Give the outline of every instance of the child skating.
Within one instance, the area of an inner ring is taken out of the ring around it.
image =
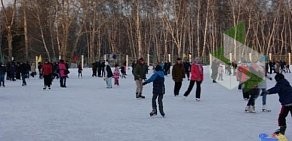
[[[275,79],[277,83],[276,84],[274,87],[264,92],[264,94],[273,94],[278,93],[279,97],[279,100],[282,106],[281,109],[280,113],[278,117],[278,124],[280,128],[274,132],[276,133],[274,134],[278,134],[280,133],[284,135],[287,127],[286,122],[286,118],[289,113],[292,114],[292,88],[290,84],[285,78],[283,74],[276,74]]]
[[[149,79],[144,82],[143,81],[143,85],[145,85],[151,82],[153,82],[153,89],[152,106],[152,112],[150,112],[150,116],[158,115],[157,114],[157,110],[156,99],[158,98],[159,111],[162,117],[166,116],[165,115],[163,108],[163,104],[162,99],[163,101],[163,96],[165,93],[164,77],[164,73],[161,66],[159,65],[158,64],[155,68],[155,72],[154,73]]]

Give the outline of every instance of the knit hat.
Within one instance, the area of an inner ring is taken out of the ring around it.
[[[162,71],[162,67],[159,65],[158,64],[155,68],[155,71]]]
[[[283,79],[285,79],[284,75],[280,73],[277,73],[275,77],[275,79],[277,82]]]

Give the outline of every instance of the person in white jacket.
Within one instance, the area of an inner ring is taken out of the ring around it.
[[[268,76],[265,68],[266,67],[265,62],[263,59],[259,59],[261,60],[257,62],[258,67],[259,65],[258,69],[260,70],[257,70],[261,72],[258,74],[262,75],[260,76],[263,80],[258,86],[259,90],[261,90],[262,102],[262,111],[265,112],[269,112],[272,110],[268,109],[267,110],[266,104],[267,94],[263,93],[266,91],[267,87],[267,79],[272,80],[272,77]]]

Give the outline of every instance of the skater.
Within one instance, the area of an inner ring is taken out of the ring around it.
[[[177,58],[176,63],[173,67],[172,70],[172,79],[173,79],[175,83],[174,88],[174,96],[178,96],[179,94],[180,89],[181,89],[183,78],[185,78],[185,74],[184,65],[183,66],[181,58]]]
[[[236,78],[237,76],[237,81],[239,81],[238,89],[241,90],[242,90],[243,98],[244,100],[248,100],[249,98],[249,96],[247,92],[245,90],[244,92],[243,85],[245,81],[246,81],[248,77],[247,78],[247,73],[249,70],[249,69],[246,63],[244,61],[238,68]]]
[[[187,60],[186,58],[184,62],[184,64],[183,62],[185,72],[184,72],[187,77],[188,80],[190,80],[189,76],[190,78],[190,76],[191,65],[190,64]]]
[[[92,77],[97,77],[97,73],[96,75],[97,71],[97,62],[93,62],[95,63],[92,63]]]
[[[261,80],[263,79],[257,76],[260,76],[260,72],[256,69],[260,67],[253,63],[249,65],[249,71],[247,73],[248,77],[249,75],[249,80],[244,82],[243,85],[243,92],[247,94],[249,97],[246,108],[245,109],[246,112],[255,113],[255,101],[259,95],[259,91],[260,93],[258,86],[259,82],[263,81]]]
[[[142,81],[146,79],[146,67],[148,70],[147,66],[146,66],[143,58],[140,58],[137,62],[137,64],[135,66],[133,71],[134,75],[134,79],[136,83],[136,98],[144,98],[146,97],[142,95],[143,86],[142,83],[143,83]]]
[[[41,68],[42,70],[42,63],[40,62],[38,62],[38,69],[39,75],[39,79],[42,79],[43,77],[42,72]]]
[[[276,74],[275,79],[277,83],[276,84],[274,87],[266,91],[265,90],[265,94],[273,94],[278,93],[279,97],[279,100],[282,106],[281,111],[278,118],[278,124],[280,128],[275,132],[276,134],[280,133],[284,135],[286,130],[287,125],[286,124],[286,118],[289,113],[292,114],[292,88],[290,84],[285,78],[283,74]]]
[[[60,87],[65,88],[66,88],[66,79],[68,74],[68,70],[64,61],[65,60],[60,60],[58,65],[59,71],[60,83]]]
[[[35,63],[32,63],[31,66],[31,72],[30,74],[33,78],[36,74],[36,67]]]
[[[20,63],[19,70],[20,70],[22,82],[22,86],[26,86],[27,85],[26,81],[27,80],[25,79],[29,77],[27,76],[29,73],[29,69],[26,64],[27,63]]]
[[[223,81],[223,77],[224,71],[223,66],[220,64],[218,68],[218,81]]]
[[[159,65],[158,64],[155,68],[155,72],[154,73],[149,79],[142,83],[144,85],[149,84],[147,83],[153,82],[153,89],[152,106],[152,112],[150,112],[150,116],[158,115],[157,114],[157,108],[156,99],[158,98],[159,111],[162,117],[166,116],[165,115],[163,108],[163,104],[162,99],[163,101],[163,96],[165,93],[164,76],[164,72],[161,66]]]
[[[82,69],[83,71],[81,64],[79,64],[78,67],[78,78],[81,77],[82,79]]]
[[[105,74],[105,78],[104,79],[106,82],[107,87],[105,88],[112,88],[112,80],[113,74],[110,66],[108,62],[105,62],[105,71],[104,69]]]
[[[287,63],[285,69],[286,67],[286,72],[289,73],[291,73],[291,71],[289,67],[289,63]]]
[[[121,68],[121,74],[122,74],[121,78],[126,78],[126,74],[127,76],[126,71],[126,62],[121,66],[120,70]]]
[[[266,104],[266,100],[267,96],[264,92],[266,91],[267,87],[267,79],[272,80],[272,78],[271,77],[266,74],[268,74],[268,70],[267,67],[269,66],[265,65],[268,63],[265,63],[266,59],[265,58],[267,57],[263,56],[259,59],[259,62],[257,63],[259,67],[258,66],[259,70],[258,69],[260,76],[263,80],[259,83],[258,87],[261,92],[262,100],[262,112],[269,112],[272,110],[268,109],[267,110]]]
[[[185,97],[187,97],[190,93],[195,83],[197,84],[196,93],[196,101],[200,101],[201,89],[201,84],[203,80],[203,69],[200,58],[196,57],[191,66],[191,78],[188,89],[187,90],[184,94]]]
[[[120,86],[119,85],[119,81],[120,73],[118,64],[116,64],[115,67],[113,75],[114,81],[114,85]]]
[[[44,80],[44,89],[43,87],[44,91],[48,86],[48,89],[51,89],[51,85],[53,76],[52,77],[53,73],[53,67],[51,63],[47,60],[46,60],[44,64],[42,66],[42,72]]]
[[[167,76],[169,74],[170,66],[171,68],[171,63],[168,61],[166,61],[163,66],[164,74]]]
[[[6,71],[6,67],[0,62],[0,88],[1,86],[5,87],[5,79],[4,79]]]
[[[211,63],[211,68],[212,72],[211,77],[213,81],[211,82],[216,83],[216,80],[218,76],[218,74],[219,62],[217,60],[213,60],[212,65]]]

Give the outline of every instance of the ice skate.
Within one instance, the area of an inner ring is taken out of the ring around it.
[[[271,110],[266,108],[266,105],[263,105],[262,108],[262,112],[271,112]]]
[[[250,110],[250,106],[246,106],[245,108],[245,112],[249,112]]]
[[[255,106],[250,106],[250,108],[248,112],[252,113],[256,113],[255,108]]]
[[[156,115],[157,115],[157,110],[153,109],[155,110],[151,110],[153,111],[149,113],[151,118],[153,116]]]
[[[282,126],[273,133],[275,134],[281,134],[285,135],[286,127],[287,126]]]

